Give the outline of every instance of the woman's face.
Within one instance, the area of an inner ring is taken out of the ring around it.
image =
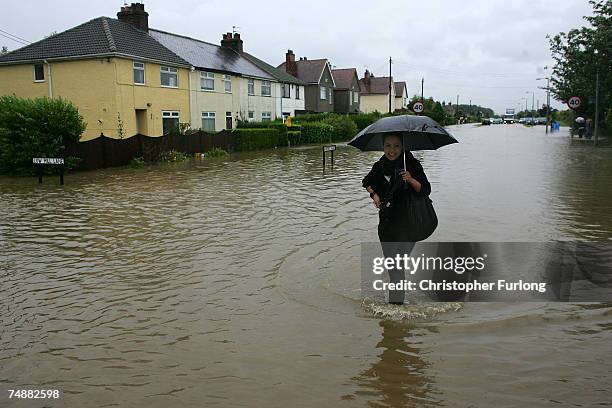
[[[396,135],[387,136],[384,140],[384,153],[386,157],[390,160],[395,160],[400,156],[402,148],[400,137]]]

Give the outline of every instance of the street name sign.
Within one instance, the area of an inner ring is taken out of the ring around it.
[[[33,164],[52,164],[63,165],[64,163],[64,159],[62,158],[33,158]]]

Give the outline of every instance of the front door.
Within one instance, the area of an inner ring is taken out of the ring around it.
[[[232,121],[232,117],[231,112],[226,112],[226,129],[232,129],[233,124]]]

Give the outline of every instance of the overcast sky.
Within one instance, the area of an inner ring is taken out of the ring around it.
[[[149,0],[144,2],[151,27],[219,44],[222,34],[237,26],[248,52],[276,66],[284,61],[286,49],[292,49],[297,57],[326,58],[337,68],[356,68],[361,78],[366,67],[377,76],[388,76],[390,55],[394,62],[392,66],[394,81],[406,81],[410,95],[421,92],[421,78],[425,77],[424,94],[440,101],[469,102],[492,108],[499,114],[507,108],[524,108],[525,100],[531,109],[533,90],[541,105],[545,100],[545,91],[536,88],[546,83],[535,79],[547,75],[543,68],[552,64],[546,35],[585,25],[582,16],[592,14],[587,0],[540,0],[398,1],[350,1],[310,0],[305,2],[193,0]],[[13,50],[22,46],[6,37],[6,32],[34,43],[54,31],[60,32],[99,16],[115,17],[124,1],[81,0],[41,1],[23,0],[3,2],[0,17],[0,44]],[[559,102],[553,102],[553,107],[564,108]]]

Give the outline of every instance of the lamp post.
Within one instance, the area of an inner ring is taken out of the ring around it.
[[[540,78],[536,78],[536,80],[547,80],[546,92],[547,96],[547,105],[546,124],[546,134],[548,134],[549,127],[550,121],[550,87],[549,85],[550,81],[550,77],[544,77]]]
[[[524,93],[531,93],[532,95],[532,111],[531,109],[532,125],[533,125],[534,120],[533,116],[534,104],[535,100],[534,96],[534,92],[532,91],[527,91]]]

